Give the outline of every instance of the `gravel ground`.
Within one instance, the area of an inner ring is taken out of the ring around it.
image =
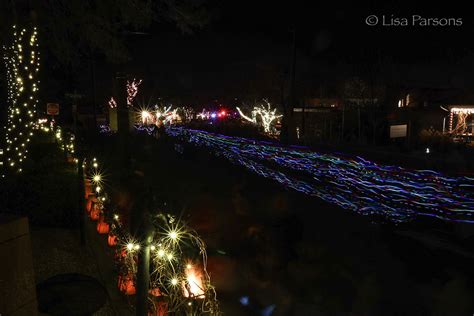
[[[55,275],[65,273],[77,273],[87,275],[97,279],[102,283],[95,256],[90,247],[81,247],[79,243],[79,234],[76,230],[57,228],[31,228],[31,235],[34,269],[35,269],[36,283],[38,284]],[[117,315],[108,300],[105,305],[93,315],[103,316],[110,315]]]

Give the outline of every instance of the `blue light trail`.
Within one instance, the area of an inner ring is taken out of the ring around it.
[[[474,178],[466,177],[449,177],[431,170],[410,170],[395,166],[380,165],[359,157],[350,158],[311,151],[306,147],[285,146],[275,143],[209,133],[204,131],[187,129],[183,127],[168,127],[167,133],[197,146],[208,149],[218,156],[224,157],[233,163],[242,166],[259,175],[276,181],[284,186],[361,214],[382,216],[390,221],[398,223],[411,220],[418,216],[434,217],[447,221],[474,222]]]

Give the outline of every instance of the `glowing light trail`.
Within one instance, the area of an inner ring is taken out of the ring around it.
[[[241,165],[261,176],[275,180],[284,186],[365,215],[381,216],[393,222],[403,222],[413,219],[417,216],[429,216],[448,221],[474,222],[474,179],[467,177],[448,177],[432,170],[408,170],[400,167],[379,165],[359,157],[347,158],[313,152],[303,147],[287,147],[274,143],[208,133],[203,131],[186,129],[181,127],[171,127],[167,129],[168,134],[180,138],[197,146],[208,148],[215,154],[226,158],[236,164]]]

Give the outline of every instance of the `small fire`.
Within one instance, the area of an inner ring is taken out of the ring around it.
[[[188,264],[186,268],[185,274],[186,276],[186,281],[184,287],[184,293],[185,297],[200,297],[204,295],[204,288],[202,282],[202,276],[201,272],[196,269],[191,265]]]

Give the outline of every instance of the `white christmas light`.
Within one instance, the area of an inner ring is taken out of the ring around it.
[[[470,114],[474,113],[474,107],[469,108],[463,107],[452,107],[450,110],[451,112],[456,114],[461,113],[466,114]]]
[[[29,136],[33,136],[33,131],[36,127],[35,117],[34,119],[35,110],[38,100],[35,94],[39,81],[37,77],[39,69],[39,58],[36,27],[27,32],[25,28],[20,32],[16,31],[15,25],[13,28],[13,43],[9,46],[4,47],[4,60],[7,71],[7,91],[8,117],[5,136],[5,140],[8,145],[5,158],[10,163],[2,165],[9,166],[11,171],[22,171],[21,164],[26,157],[27,150],[25,144],[29,142]],[[33,64],[35,70],[29,70],[28,64]],[[2,178],[6,171],[2,169]],[[20,104],[24,110],[19,109]],[[30,91],[28,87],[33,87]],[[31,32],[31,36],[27,35]]]
[[[138,87],[142,82],[142,80],[138,80],[134,79],[130,82],[131,81],[127,81],[126,90],[127,88],[127,105],[132,106],[134,105],[132,103],[136,96],[138,92]]]
[[[264,129],[264,133],[271,133],[271,127],[273,123],[276,119],[280,118],[284,115],[276,115],[277,108],[271,109],[271,105],[268,101],[264,100],[266,107],[262,104],[255,106],[251,113],[251,117],[247,116],[243,113],[239,107],[236,107],[240,115],[246,120],[254,124],[258,124],[257,116],[260,116],[260,122]]]
[[[178,233],[176,231],[172,231],[169,233],[169,237],[173,240],[176,240],[178,237]]]
[[[117,104],[114,98],[112,96],[111,98],[108,102],[109,107],[112,108],[117,108]]]

